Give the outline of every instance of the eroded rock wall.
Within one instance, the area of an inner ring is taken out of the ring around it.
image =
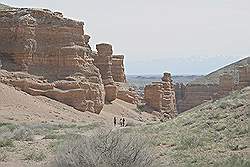
[[[239,89],[243,88],[247,86],[250,86],[250,58],[248,64],[244,66],[240,66],[238,67],[239,75]]]
[[[179,100],[181,99],[176,100],[178,101],[177,106],[178,104],[178,112],[182,112],[192,108],[202,103],[213,99],[213,98],[217,93],[219,90],[219,85],[212,85],[192,84],[187,84],[185,88],[185,94],[183,98],[183,99]]]
[[[26,9],[14,9],[7,11],[0,11],[0,57],[2,69],[13,72],[13,78],[2,76],[2,81],[12,84],[33,95],[43,95],[70,105],[82,111],[89,111],[99,113],[104,105],[104,90],[101,77],[99,71],[90,60],[92,59],[88,56],[89,50],[88,46],[85,42],[83,24],[84,23],[64,18],[60,12],[54,13],[48,10]],[[25,72],[20,79],[18,71]],[[35,76],[42,76],[38,81]]]
[[[112,76],[115,82],[124,82],[125,84],[126,80],[125,72],[124,63],[124,56],[122,55],[113,55],[112,58]]]
[[[170,73],[164,73],[163,77],[161,82],[153,82],[152,84],[148,85],[145,86],[144,93],[144,99],[147,105],[148,105],[154,109],[168,115],[168,117],[172,118],[176,116],[177,115],[176,108],[176,104],[175,93],[172,82],[171,75]]]
[[[223,97],[227,95],[234,90],[242,89],[243,88],[250,85],[250,67],[248,63],[247,65],[241,66],[238,67],[238,80],[233,79],[237,77],[235,77],[230,74],[226,72],[222,73],[219,77],[219,84],[189,84],[185,86],[181,86],[178,83],[175,87],[177,102],[177,108],[178,112],[182,112],[188,110],[205,102],[211,100],[215,100],[219,98]]]

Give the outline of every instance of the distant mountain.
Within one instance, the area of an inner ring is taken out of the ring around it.
[[[156,81],[161,81],[161,79],[162,75],[158,74],[160,75],[155,74],[157,75],[127,75],[127,79],[130,86],[137,87],[137,88],[141,87],[145,87],[145,85],[149,84]],[[172,76],[173,82],[176,83],[182,83],[186,84],[202,76],[194,75],[175,75],[177,76]]]
[[[213,72],[212,72],[205,76],[200,77],[190,82],[190,84],[219,84],[219,76],[225,72],[229,73],[230,74],[234,77],[235,83],[238,79],[237,67],[248,64],[250,64],[250,57],[247,57],[243,59],[236,62],[223,67]]]

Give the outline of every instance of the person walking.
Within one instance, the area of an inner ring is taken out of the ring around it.
[[[122,118],[122,126],[125,127],[125,118]]]
[[[121,117],[120,119],[120,126],[122,127],[123,124],[122,119]]]
[[[114,123],[113,121],[114,125],[115,127],[117,123],[117,120],[115,116],[113,119]]]

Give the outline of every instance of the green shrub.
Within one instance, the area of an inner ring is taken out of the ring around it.
[[[12,140],[8,138],[2,138],[1,136],[0,141],[0,147],[14,147],[14,144]]]
[[[18,141],[32,141],[33,139],[33,134],[30,128],[26,127],[19,127],[18,129],[14,130],[13,135],[13,139],[17,140]]]
[[[180,137],[178,142],[179,142],[177,146],[177,148],[185,150],[186,149],[193,149],[204,145],[203,141],[201,137],[197,135],[193,135],[187,134],[185,135],[184,135]]]
[[[238,155],[234,155],[231,157],[227,158],[224,162],[220,163],[217,163],[213,166],[218,167],[216,166],[225,167],[248,167],[250,166],[250,162],[249,159],[245,159],[244,157]]]
[[[35,161],[37,162],[42,161],[45,159],[46,159],[46,155],[42,152],[40,152],[34,151],[26,155],[25,156],[24,160]]]

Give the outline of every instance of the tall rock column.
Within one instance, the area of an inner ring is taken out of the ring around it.
[[[165,72],[162,78],[163,90],[162,105],[162,109],[173,117],[176,116],[176,102],[175,93],[170,73]]]
[[[151,106],[154,109],[161,112],[161,113],[165,114],[168,118],[172,118],[176,116],[177,115],[176,108],[176,103],[175,94],[170,73],[164,73],[163,78],[162,76],[162,81],[158,82],[153,82],[152,84],[148,85],[144,88],[144,99],[147,105]]]
[[[126,78],[124,70],[124,56],[122,55],[113,55],[112,58],[112,76],[115,82],[126,82]]]
[[[104,43],[102,43],[96,45],[97,53],[98,54],[94,56],[94,63],[100,71],[104,86],[105,90],[105,100],[108,104],[109,103],[115,100],[117,96],[117,88],[115,85],[112,75],[111,69],[112,65],[112,61],[111,60],[113,52],[112,47],[112,45]]]

